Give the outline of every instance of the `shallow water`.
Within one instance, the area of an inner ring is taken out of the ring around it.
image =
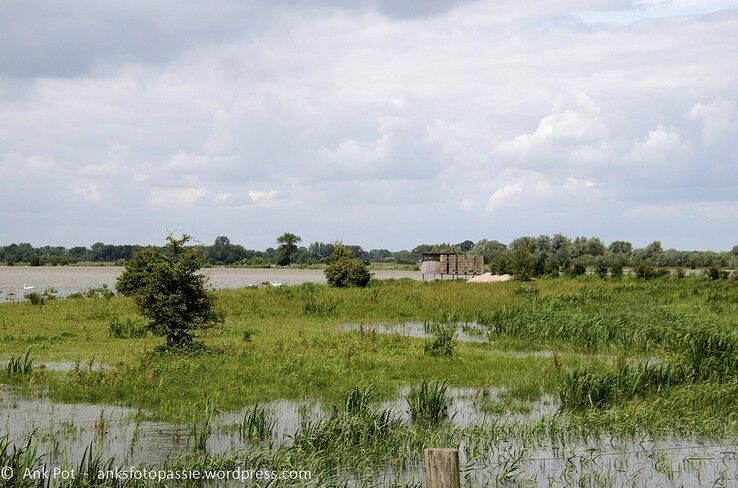
[[[93,287],[107,286],[112,290],[117,277],[122,271],[123,267],[111,266],[45,266],[39,267],[17,266],[0,266],[0,301],[19,300],[30,291],[42,293],[46,288],[55,288],[61,297]],[[324,270],[316,269],[227,268],[207,268],[202,271],[210,277],[210,285],[216,289],[227,289],[240,288],[265,282],[288,284],[298,284],[308,282],[325,283]],[[422,279],[419,271],[382,270],[373,272],[374,277],[378,279],[401,278]],[[33,286],[34,290],[24,290],[24,285]]]
[[[459,447],[463,476],[469,485],[557,486],[656,486],[735,486],[738,479],[738,447],[734,440],[686,439],[677,438],[658,440],[647,437],[632,439],[614,439],[606,435],[577,440],[565,440],[544,436],[527,442],[515,437],[507,438],[503,435],[493,438],[472,436]],[[52,465],[66,458],[72,464],[78,463],[86,448],[91,445],[102,450],[103,458],[116,456],[116,465],[159,463],[191,450],[189,446],[190,425],[142,420],[143,413],[135,409],[105,405],[54,403],[43,397],[24,397],[11,387],[2,387],[0,394],[0,435],[8,434],[11,439],[23,440],[33,431],[42,444],[41,453],[48,454]],[[554,398],[546,397],[535,403],[530,414],[486,415],[479,411],[480,390],[455,388],[448,390],[454,402],[450,410],[453,424],[460,428],[487,424],[526,422],[556,414],[558,406]],[[264,404],[277,424],[272,434],[272,446],[288,442],[306,421],[315,421],[329,413],[331,409],[316,402],[281,400]],[[216,415],[211,425],[212,433],[207,442],[208,451],[215,453],[254,446],[241,440],[236,426],[243,418],[245,411]],[[422,465],[417,464],[401,472],[388,470],[373,477],[376,485],[383,485],[389,480],[422,480]],[[402,388],[396,400],[380,404],[408,421],[407,405],[403,398],[409,388]],[[485,392],[487,398],[500,395],[504,389],[490,389]]]
[[[339,326],[339,330],[346,332],[359,332],[365,334],[371,334],[375,333],[427,339],[435,336],[426,330],[425,322],[411,321],[393,324],[381,323],[373,323],[369,324],[361,323],[356,323],[346,324]],[[477,324],[471,323],[457,324],[457,340],[464,342],[475,342],[479,343],[488,342],[484,329]]]

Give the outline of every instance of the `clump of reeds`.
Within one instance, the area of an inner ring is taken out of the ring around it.
[[[441,356],[452,357],[457,341],[456,337],[457,335],[456,326],[453,324],[443,324],[426,322],[424,325],[426,332],[435,335],[432,339],[426,340],[424,347],[424,354],[437,357]]]
[[[448,411],[452,404],[452,400],[448,393],[448,383],[436,381],[432,382],[428,382],[424,380],[419,387],[413,387],[405,398],[408,404],[409,412],[412,420],[417,422],[438,423],[448,418]]]
[[[144,337],[148,330],[148,324],[142,319],[130,317],[112,319],[108,326],[109,336],[115,338],[137,338]]]
[[[31,374],[33,370],[34,361],[30,356],[30,348],[28,348],[22,356],[11,356],[6,366],[6,373],[10,376],[27,376]]]
[[[239,426],[239,435],[242,440],[248,439],[250,440],[254,439],[258,440],[269,439],[277,422],[273,420],[267,408],[256,403],[253,408],[245,413],[243,420]]]
[[[311,298],[303,304],[303,315],[320,316],[325,317],[334,315],[340,303],[340,300],[327,299],[321,300],[316,300],[315,298]]]
[[[664,388],[681,385],[693,381],[693,374],[689,369],[679,365],[646,363],[633,366],[629,365],[624,365],[615,370],[597,370],[593,368],[578,369],[565,373],[559,393],[562,406],[569,409],[577,409],[593,407],[600,408],[611,406],[616,403],[651,394]]]

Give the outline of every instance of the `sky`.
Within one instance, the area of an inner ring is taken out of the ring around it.
[[[221,234],[252,249],[272,247],[276,236],[289,230],[307,242],[338,240],[371,248],[407,249],[423,243],[492,239],[508,242],[517,236],[561,233],[628,240],[639,246],[658,239],[666,248],[728,250],[738,241],[738,1],[519,0],[366,0],[333,2],[326,0],[172,0],[84,1],[0,0],[0,244],[87,245],[94,243],[161,243],[170,232],[189,234],[206,244]]]

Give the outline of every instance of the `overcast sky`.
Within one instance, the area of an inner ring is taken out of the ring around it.
[[[169,231],[190,233],[204,243],[221,234],[254,249],[273,245],[276,234],[291,230],[308,242],[341,240],[366,247],[407,248],[426,242],[496,239],[506,242],[516,236],[558,232],[631,240],[638,246],[659,238],[665,247],[724,250],[738,243],[738,1],[576,0],[507,1],[394,0],[328,1],[157,0],[49,2],[38,0],[1,0],[0,31],[0,243],[88,245],[94,242],[160,243]]]

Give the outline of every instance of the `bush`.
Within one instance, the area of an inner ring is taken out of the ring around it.
[[[648,262],[642,261],[637,263],[635,267],[635,271],[636,277],[643,279],[651,279],[657,277],[657,272],[654,266]]]
[[[610,268],[610,275],[614,278],[621,278],[623,275],[623,265],[621,261],[622,260],[616,259],[611,263]]]
[[[587,270],[587,263],[585,259],[581,257],[578,257],[571,262],[567,271],[570,276],[577,276],[584,275]]]
[[[329,259],[329,263],[325,270],[325,274],[328,284],[333,287],[366,287],[371,279],[371,275],[365,263],[358,259],[354,258],[352,252],[346,246],[338,245]]]
[[[184,349],[194,351],[202,348],[202,344],[195,341],[192,334],[193,330],[209,328],[222,321],[222,314],[215,311],[215,296],[206,289],[207,277],[199,272],[203,262],[201,252],[198,248],[184,246],[191,238],[185,235],[180,240],[169,236],[167,245],[162,249],[150,247],[138,251],[127,264],[123,272],[118,278],[116,286],[121,293],[132,296],[140,313],[149,320],[149,328],[157,335],[167,337],[165,349]]]
[[[125,318],[118,318],[114,319],[110,322],[108,327],[109,331],[109,336],[115,338],[138,338],[146,336],[148,325],[144,320],[133,317],[127,317]]]
[[[25,294],[24,297],[29,300],[32,305],[43,305],[45,301],[45,296],[36,292],[30,292],[32,293]]]
[[[713,265],[711,266],[710,266],[706,272],[706,277],[711,280],[717,280],[721,278],[721,274],[719,266]]]
[[[608,264],[606,259],[602,256],[596,256],[594,263],[594,269],[596,274],[601,278],[606,278],[608,274]]]

